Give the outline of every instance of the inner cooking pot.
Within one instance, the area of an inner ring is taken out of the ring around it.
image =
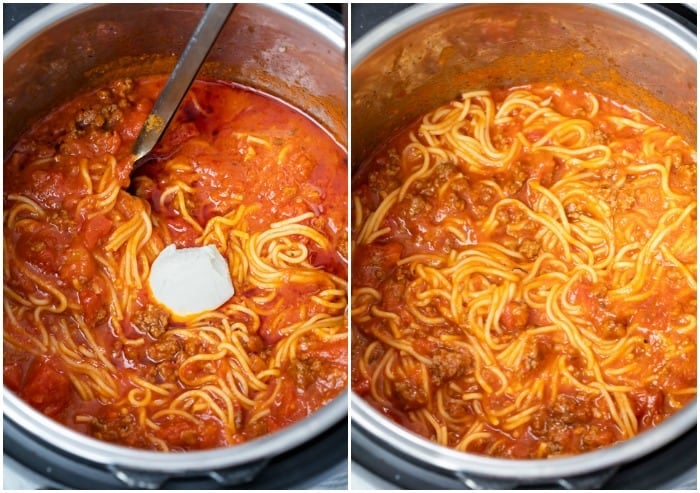
[[[373,29],[352,45],[352,165],[355,170],[391,135],[417,118],[451,100],[464,91],[515,86],[538,82],[569,82],[637,108],[681,134],[691,145],[696,146],[697,76],[696,34],[674,19],[647,5],[421,5],[408,8]],[[571,457],[536,460],[510,460],[468,454],[442,447],[402,428],[379,413],[355,393],[351,398],[353,428],[367,441],[404,460],[437,473],[450,476],[469,487],[489,487],[508,488],[524,484],[555,484],[571,487],[589,487],[601,484],[616,468],[659,449],[688,432],[696,425],[697,406],[695,400],[657,427],[615,446]]]
[[[205,9],[205,4],[107,4],[103,5],[54,5],[43,9],[9,32],[4,39],[4,150],[8,150],[23,132],[51,109],[77,95],[118,77],[165,74],[173,67]],[[202,72],[205,76],[238,83],[280,98],[315,119],[344,147],[347,140],[345,46],[343,26],[309,5],[265,5],[241,4],[232,14],[211,52]],[[157,487],[168,478],[215,472],[227,483],[251,480],[269,459],[310,441],[345,419],[347,412],[347,391],[311,416],[280,431],[232,448],[180,453],[163,453],[132,449],[102,442],[69,430],[34,410],[10,391],[4,388],[4,416],[30,436],[40,437],[52,447],[77,460],[104,466],[128,486]],[[225,474],[240,467],[246,468],[242,474]]]

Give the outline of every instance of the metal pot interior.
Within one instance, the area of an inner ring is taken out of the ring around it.
[[[461,480],[470,477],[474,479],[494,479],[512,482],[512,486],[531,484],[543,484],[563,478],[572,478],[600,474],[604,471],[614,472],[617,467],[640,458],[655,451],[691,430],[696,423],[697,413],[696,399],[655,428],[608,448],[569,457],[540,460],[518,460],[495,458],[459,452],[433,443],[387,419],[356,394],[351,395],[352,423],[363,430],[381,447],[406,456],[408,461],[420,465],[425,465]],[[508,488],[497,481],[498,489]]]
[[[76,432],[39,413],[4,387],[3,392],[4,414],[28,435],[44,441],[74,458],[96,464],[104,465],[116,473],[121,473],[124,478],[130,478],[139,472],[167,474],[176,477],[185,477],[191,474],[243,467],[263,467],[267,460],[312,440],[346,417],[348,406],[348,391],[344,392],[314,414],[305,419],[279,431],[231,448],[226,448],[177,453],[154,452],[114,445]]]
[[[352,45],[351,125],[353,170],[366,160],[377,146],[399,129],[464,91],[488,88],[510,87],[536,82],[571,82],[638,108],[677,131],[692,145],[696,145],[697,81],[696,34],[646,5],[505,5],[472,4],[467,6],[424,4],[408,8],[375,28]],[[543,460],[519,460],[497,459],[458,452],[435,444],[400,427],[386,418],[354,393],[351,399],[353,425],[361,428],[378,443],[419,463],[458,475],[463,473],[531,482],[584,474],[616,466],[654,451],[692,429],[697,420],[696,400],[657,427],[616,446],[567,458]]]
[[[696,80],[696,35],[646,5],[498,5],[421,5],[409,8],[373,30],[353,45],[351,110],[352,126],[352,161],[355,166],[363,161],[371,150],[395,131],[419,116],[450,100],[459,92],[492,87],[511,87],[534,82],[571,82],[620,101],[626,101],[678,131],[693,145],[696,140],[697,85]]]
[[[9,149],[23,132],[53,108],[81,93],[117,77],[167,73],[173,67],[205,8],[205,4],[118,4],[54,5],[43,9],[15,27],[4,39],[4,150]],[[309,5],[266,5],[242,4],[236,8],[211,52],[203,71],[204,76],[239,83],[278,97],[315,119],[344,147],[347,138],[345,56],[345,40],[342,26]],[[4,414],[26,432],[73,456],[118,470],[157,471],[181,476],[198,471],[208,471],[266,460],[311,440],[346,418],[349,398],[347,390],[313,415],[280,431],[230,449],[217,449],[198,452],[165,453],[131,449],[99,441],[68,429],[37,412],[10,391],[4,389]]]
[[[59,5],[49,6],[17,26],[4,37],[4,132],[6,149],[35,121],[53,107],[84,91],[120,76],[134,76],[167,73],[175,64],[204,10],[205,4],[109,4],[105,5]],[[347,139],[345,55],[345,40],[342,26],[312,7],[304,5],[268,5],[242,4],[237,6],[209,55],[201,73],[205,76],[240,83],[278,97],[312,117],[323,126],[344,146]]]

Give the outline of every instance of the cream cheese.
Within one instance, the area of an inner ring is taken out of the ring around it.
[[[186,318],[218,308],[234,295],[234,289],[226,260],[213,245],[178,249],[172,244],[162,250],[152,265],[149,277],[150,290],[156,301],[170,311],[175,317]]]

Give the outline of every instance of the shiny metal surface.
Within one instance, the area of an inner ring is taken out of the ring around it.
[[[697,415],[697,402],[693,402],[652,430],[609,448],[565,458],[555,458],[544,460],[518,460],[502,459],[459,452],[439,445],[411,432],[382,416],[354,392],[351,396],[351,414],[353,425],[359,427],[378,444],[403,453],[419,464],[427,464],[455,477],[474,482],[496,480],[499,488],[510,488],[520,485],[557,481],[564,478],[574,481],[584,479],[589,474],[603,471],[614,472],[614,468],[649,454],[691,430],[695,424]]]
[[[150,73],[167,73],[175,66],[176,54],[181,53],[203,12],[206,4],[54,4],[45,8],[18,24],[4,36],[4,124],[5,148],[15,142],[18,136],[52,107],[87,89],[94,87],[115,75],[140,75]],[[344,30],[342,25],[311,6],[304,4],[241,4],[228,21],[201,71],[205,75],[240,83],[279,97],[317,120],[344,146],[347,142],[347,98]]]
[[[202,14],[206,4],[115,4],[58,4],[48,6],[15,26],[4,38],[4,133],[5,149],[12,145],[21,133],[53,107],[117,74],[135,76],[150,73],[169,73]],[[317,120],[342,146],[347,142],[345,39],[342,25],[307,4],[244,4],[238,6],[221,33],[202,71],[206,75],[240,83],[279,97]],[[241,482],[261,469],[269,459],[307,442],[347,418],[348,392],[344,392],[325,407],[304,420],[280,431],[235,447],[188,453],[159,453],[117,446],[76,433],[37,412],[8,390],[3,388],[4,417],[23,429],[29,437],[38,437],[76,460],[99,464],[109,469],[125,485],[135,487],[155,487],[169,478],[204,472]]]
[[[3,389],[4,415],[29,435],[39,437],[70,456],[105,466],[113,471],[122,482],[131,487],[147,488],[158,487],[158,483],[174,477],[181,477],[196,473],[215,472],[233,468],[242,468],[255,473],[265,465],[265,461],[312,439],[347,416],[347,391],[308,418],[280,431],[234,447],[183,453],[168,453],[147,451],[118,446],[74,432],[31,408],[10,391]]]
[[[697,34],[648,6],[636,4],[556,5],[421,4],[409,7],[375,27],[352,45],[352,83],[351,106],[352,130],[352,166],[357,166],[370,154],[375,146],[404,125],[463,91],[483,87],[511,86],[551,78],[572,80],[603,94],[615,96],[620,92],[652,116],[676,128],[692,143],[696,143],[697,85]],[[509,489],[519,485],[552,484],[562,487],[596,487],[623,465],[657,450],[693,429],[697,420],[697,400],[693,402],[656,428],[613,447],[572,457],[543,460],[507,460],[462,453],[438,445],[410,432],[384,417],[356,394],[351,394],[351,414],[353,426],[390,454],[439,474],[450,475],[469,488],[492,487]],[[518,36],[483,42],[474,23],[484,26],[509,25]],[[562,53],[558,61],[544,71],[520,62],[539,53]],[[514,70],[505,77],[483,78],[489,66],[505,61],[513,62]],[[582,55],[572,59],[572,51]]]
[[[136,140],[132,154],[135,160],[134,167],[138,167],[140,159],[146,156],[156,145],[167,128],[198,73],[216,39],[236,4],[216,3],[208,6],[206,10],[161,92],[146,120],[147,124],[143,126]]]
[[[367,33],[352,46],[352,83],[351,106],[352,132],[352,161],[355,166],[385,137],[420,115],[446,102],[459,92],[487,85],[494,87],[520,85],[534,80],[571,80],[602,94],[637,102],[637,107],[654,117],[659,116],[691,142],[696,141],[697,85],[697,35],[647,5],[635,4],[524,4],[418,4],[404,10]],[[481,33],[496,30],[503,26],[509,27],[502,36],[485,41]],[[549,56],[552,63],[547,69],[532,63],[542,54]],[[510,71],[499,74],[488,69],[497,65],[510,66]]]

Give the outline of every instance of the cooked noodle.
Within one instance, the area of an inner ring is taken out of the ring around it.
[[[638,113],[584,91],[545,86],[497,92],[473,91],[425,116],[410,132],[397,136],[362,167],[353,189],[353,387],[377,407],[409,428],[441,444],[460,450],[500,456],[528,458],[577,453],[609,445],[653,427],[696,395],[696,152],[677,136]]]
[[[188,103],[198,107],[197,98],[214,94],[205,105],[222,104],[206,122],[221,121],[222,134],[202,132],[172,146],[177,152],[159,160],[156,171],[136,177],[132,194],[124,189],[124,156],[131,144],[106,152],[92,152],[113,134],[101,127],[92,134],[75,133],[85,145],[76,161],[68,143],[50,160],[36,158],[32,138],[41,143],[43,127],[28,136],[5,166],[4,306],[5,382],[37,408],[72,427],[102,439],[127,445],[160,450],[196,449],[235,444],[275,430],[308,415],[340,393],[346,383],[347,285],[343,251],[346,189],[334,186],[346,180],[342,150],[326,135],[282,104],[245,90],[222,85],[197,83]],[[149,268],[161,250],[171,242],[183,246],[214,245],[226,260],[237,292],[224,306],[184,321],[171,320],[148,297]],[[269,131],[246,131],[244,122],[224,139],[223,135],[239,106],[258,109],[262,117],[274,121]],[[61,201],[51,205],[36,187],[40,176],[53,175]],[[147,79],[138,83],[141,96],[153,97],[160,82]],[[53,116],[59,120],[90,103],[80,101]],[[186,118],[169,129],[172,135],[192,131]],[[278,174],[256,171],[272,162]],[[301,187],[293,196],[280,185]],[[310,140],[318,150],[304,152]],[[40,386],[40,395],[28,395]]]

